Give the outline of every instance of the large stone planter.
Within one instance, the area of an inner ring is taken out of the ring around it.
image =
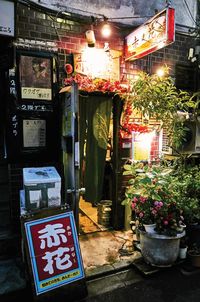
[[[146,263],[150,264],[154,266],[163,267],[168,267],[172,265],[177,259],[179,254],[180,240],[185,234],[185,232],[183,232],[172,237],[171,236],[159,235],[160,234],[147,233],[143,231],[140,231],[140,239],[141,253]]]

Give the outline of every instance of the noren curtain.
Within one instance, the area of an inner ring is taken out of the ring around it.
[[[102,199],[103,189],[103,183],[105,163],[108,139],[109,132],[109,128],[112,106],[112,97],[104,94],[92,94],[87,96],[80,96],[80,158],[82,163],[85,165],[84,169],[81,163],[81,167],[84,171],[84,178],[82,179],[82,183],[84,186],[86,191],[85,194],[85,200],[91,202],[94,206]]]

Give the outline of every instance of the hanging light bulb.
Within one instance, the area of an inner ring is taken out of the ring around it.
[[[108,38],[111,34],[111,28],[109,24],[107,23],[105,24],[104,24],[101,31],[103,36],[103,37]]]
[[[111,27],[109,23],[108,24],[107,19],[108,18],[104,17],[104,21],[103,25],[101,29],[101,34],[102,32],[103,37],[108,38],[111,34]]]

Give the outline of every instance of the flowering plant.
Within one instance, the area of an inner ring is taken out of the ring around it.
[[[173,182],[172,169],[166,168],[159,166],[144,165],[143,163],[135,163],[124,166],[124,175],[132,175],[133,177],[129,180],[129,184],[125,193],[125,198],[122,203],[123,205],[130,204],[132,208],[135,218],[139,222],[139,226],[142,227],[146,224],[150,224],[155,223],[156,225],[155,229],[159,234],[172,235],[177,234],[180,230],[184,220],[181,209],[176,201],[176,194],[173,193],[172,186]]]
[[[88,76],[84,76],[79,74],[76,74],[71,76],[64,79],[64,85],[66,86],[70,86],[74,83],[73,82],[77,83],[80,90],[83,90],[89,92],[97,91],[106,92],[126,93],[129,89],[127,85],[120,83],[120,81],[115,81],[97,78],[93,78]]]

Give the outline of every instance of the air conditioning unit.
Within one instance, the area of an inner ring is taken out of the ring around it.
[[[186,132],[185,138],[182,143],[180,147],[178,149],[170,147],[168,144],[167,128],[163,128],[162,139],[162,153],[165,154],[171,155],[184,154],[200,154],[200,122],[188,120],[184,122],[185,126],[189,129]]]

